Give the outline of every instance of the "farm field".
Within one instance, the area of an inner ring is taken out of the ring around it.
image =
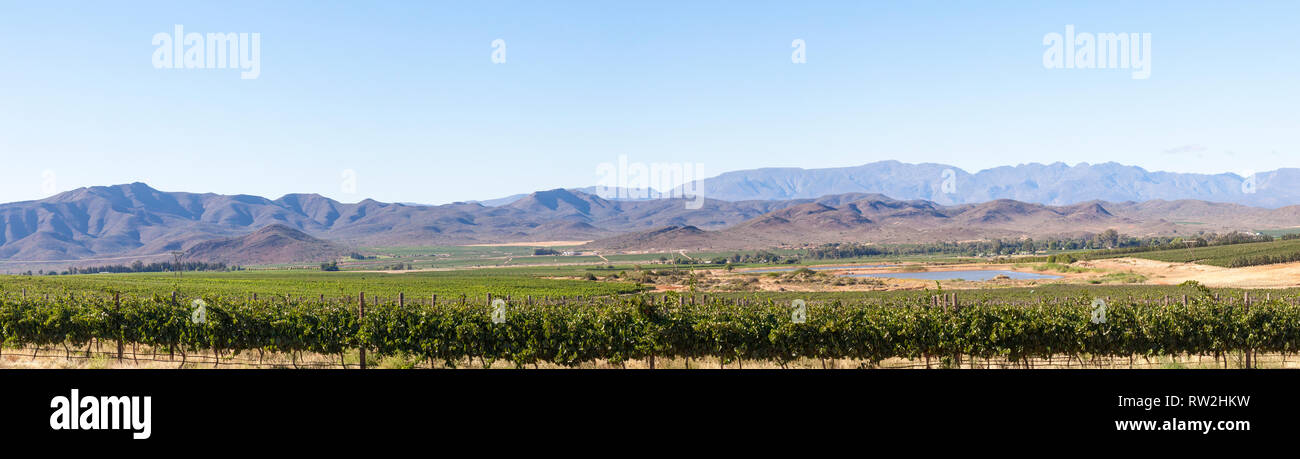
[[[1136,253],[1123,255],[1123,257],[1139,258],[1157,261],[1184,263],[1194,263],[1222,267],[1238,267],[1236,263],[1241,261],[1263,256],[1275,257],[1284,256],[1293,256],[1300,253],[1300,239],[1274,241],[1180,249]]]
[[[1300,289],[1209,288],[1144,272],[1141,262],[1167,268],[1171,263],[1127,257],[1069,264],[1035,263],[994,264],[944,256],[886,257],[771,263],[676,265],[655,263],[662,254],[614,256],[589,264],[525,263],[478,268],[386,272],[297,270],[25,276],[0,276],[0,334],[5,352],[0,366],[135,366],[142,348],[151,354],[142,367],[242,365],[252,367],[358,367],[364,354],[368,365],[401,368],[512,367],[559,368],[750,367],[1032,368],[1121,367],[1140,361],[1159,367],[1289,367],[1300,342]],[[1059,279],[930,280],[844,277],[852,273],[934,273],[992,269],[1051,274]],[[514,248],[472,247],[459,252],[460,261],[511,253]],[[103,344],[120,342],[132,351],[132,364],[106,362],[117,358]],[[1112,318],[1101,327],[1090,320],[1095,300],[1106,301]],[[797,299],[808,305],[806,323],[795,323],[790,311]],[[194,300],[204,300],[206,322],[193,323]],[[1231,268],[1175,263],[1237,273],[1271,267]],[[499,324],[492,319],[498,308],[511,318]]]
[[[302,271],[261,271],[185,273],[180,276],[168,273],[142,273],[57,276],[0,276],[0,291],[8,295],[19,294],[24,288],[32,295],[42,294],[65,295],[69,293],[105,295],[114,292],[135,296],[169,295],[174,291],[193,297],[213,295],[242,297],[256,294],[267,296],[337,297],[365,292],[375,295],[395,296],[399,293],[421,298],[436,294],[477,296],[491,293],[499,295],[606,295],[636,292],[643,289],[631,283],[609,282],[590,282],[573,279],[551,279],[542,276],[556,273],[515,269],[494,269],[490,270],[417,272],[399,274]]]

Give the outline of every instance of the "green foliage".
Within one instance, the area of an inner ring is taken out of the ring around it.
[[[385,297],[395,297],[399,292],[413,298],[428,298],[433,294],[444,296],[481,296],[486,294],[547,296],[576,295],[587,296],[632,293],[645,289],[632,283],[618,282],[586,282],[576,279],[554,279],[543,277],[548,272],[530,268],[519,269],[497,268],[484,270],[445,272],[416,272],[397,274],[341,272],[323,272],[316,270],[278,271],[249,271],[214,273],[188,273],[179,278],[170,274],[116,274],[45,277],[33,276],[0,276],[0,290],[14,292],[26,289],[33,295],[47,293],[66,296],[70,292],[81,294],[99,294],[111,290],[130,295],[147,296],[178,291],[182,296],[197,297],[212,295],[246,297],[255,293],[262,296],[281,295],[336,299],[346,293],[364,292]],[[581,271],[554,271],[556,275],[579,277]]]
[[[1230,244],[1172,250],[1163,250],[1131,255],[1135,257],[1168,262],[1189,262],[1230,268],[1300,261],[1300,240],[1287,239],[1278,241]]]
[[[1247,350],[1293,353],[1300,349],[1300,307],[1281,301],[1258,303],[1248,308],[1200,297],[1185,305],[1160,306],[1116,300],[1108,307],[1106,324],[1090,323],[1090,298],[1075,298],[1058,305],[1035,307],[977,304],[955,309],[928,307],[926,298],[916,297],[877,304],[834,301],[808,304],[807,323],[792,323],[789,304],[772,301],[751,304],[717,298],[702,301],[671,295],[657,296],[603,297],[563,304],[528,304],[512,300],[506,323],[494,324],[487,304],[442,302],[432,305],[371,304],[362,319],[354,305],[280,299],[255,300],[207,296],[207,322],[191,323],[189,305],[162,296],[124,299],[119,307],[110,299],[94,297],[44,299],[7,297],[0,301],[0,337],[7,346],[87,346],[93,337],[190,351],[213,350],[236,353],[257,350],[342,355],[360,347],[391,358],[383,365],[408,368],[416,361],[440,361],[452,366],[471,358],[482,362],[505,361],[523,366],[544,361],[568,367],[603,359],[615,363],[654,356],[696,358],[715,355],[727,362],[737,359],[787,362],[800,358],[845,358],[876,362],[893,357],[952,356],[1001,357],[1015,360],[1059,355],[1140,356],[1219,353]]]

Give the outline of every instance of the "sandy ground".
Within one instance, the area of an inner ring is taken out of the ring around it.
[[[1002,270],[1061,276],[1061,279],[1026,280],[997,280],[981,282],[942,280],[943,288],[966,289],[1009,287],[1026,287],[1054,283],[1084,283],[1111,273],[1133,272],[1147,277],[1146,285],[1177,285],[1189,280],[1195,280],[1207,286],[1217,288],[1283,288],[1300,287],[1300,263],[1293,263],[1237,268],[1226,268],[1188,263],[1173,263],[1133,258],[1120,258],[1079,262],[1071,266],[1092,269],[1096,271],[1079,273],[1066,273],[1019,268],[1012,264],[987,264],[933,265],[926,266],[926,272],[977,270]],[[885,285],[857,285],[833,286],[817,283],[800,284],[787,282],[777,283],[773,277],[759,275],[758,291],[853,291],[925,289],[934,287],[934,280],[880,278]],[[353,272],[401,274],[418,272],[500,268],[524,266],[541,267],[604,265],[600,262],[565,263],[418,269],[401,271],[357,270]],[[898,272],[898,267],[849,269],[846,264],[844,270],[834,269],[820,271],[832,275]],[[740,270],[729,272],[719,269],[695,269],[696,274],[722,278],[759,274]],[[655,285],[655,291],[677,291],[685,287],[677,285]]]
[[[1209,287],[1222,288],[1287,288],[1300,286],[1300,263],[1292,263],[1236,268],[1227,268],[1187,263],[1174,263],[1132,258],[1122,258],[1093,261],[1079,262],[1080,266],[1119,271],[1131,271],[1148,277],[1147,284],[1162,285],[1177,285],[1189,280],[1195,280]]]
[[[937,272],[981,270],[1015,271],[1020,272],[1061,276],[1061,279],[969,281],[944,280],[940,281],[944,288],[957,290],[1010,287],[1031,287],[1045,284],[1063,282],[1082,282],[1107,274],[1103,272],[1071,273],[1062,273],[1054,271],[1040,271],[1016,267],[1010,264],[964,264],[960,265],[936,265],[926,266],[926,272]],[[821,283],[776,282],[777,278],[760,275],[758,287],[759,291],[869,291],[892,290],[919,290],[935,287],[935,281],[922,279],[879,278],[880,284],[859,284],[838,286]],[[849,268],[847,264],[844,269],[828,269],[820,272],[836,276],[846,274],[867,274],[899,272],[898,267],[870,268]],[[756,274],[736,270],[732,275]],[[710,275],[728,276],[715,269]]]

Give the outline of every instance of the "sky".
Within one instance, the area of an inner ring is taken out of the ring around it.
[[[0,0],[0,203],[36,199],[79,187],[143,181],[160,190],[262,195],[273,199],[288,193],[317,193],[349,203],[364,199],[435,204],[597,184],[604,164],[695,164],[700,176],[761,167],[846,167],[884,160],[944,163],[970,171],[1026,163],[1116,162],[1165,171],[1238,174],[1300,166],[1300,90],[1300,32],[1294,31],[1300,2],[885,2],[581,1],[407,2],[33,2]],[[1047,34],[1065,34],[1069,25],[1078,33],[1150,33],[1149,78],[1137,79],[1131,69],[1046,68]],[[241,69],[159,68],[156,34],[173,34],[178,24],[188,33],[257,33],[257,78],[243,79]],[[795,40],[802,40],[803,63],[795,63]]]

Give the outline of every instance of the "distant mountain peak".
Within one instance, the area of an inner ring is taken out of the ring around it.
[[[1081,162],[1073,166],[1058,161],[1050,164],[1030,163],[984,169],[972,174],[954,166],[930,163],[913,164],[889,160],[869,163],[859,166],[812,169],[788,168],[765,168],[727,172],[701,181],[700,187],[707,198],[729,201],[807,199],[850,193],[879,193],[901,200],[926,200],[944,204],[978,203],[1004,199],[1058,206],[1097,200],[1112,202],[1189,199],[1240,204],[1257,207],[1276,208],[1300,204],[1300,170],[1282,169],[1256,174],[1256,186],[1249,191],[1242,186],[1244,178],[1233,173],[1203,174],[1152,171],[1112,161],[1095,164]]]

